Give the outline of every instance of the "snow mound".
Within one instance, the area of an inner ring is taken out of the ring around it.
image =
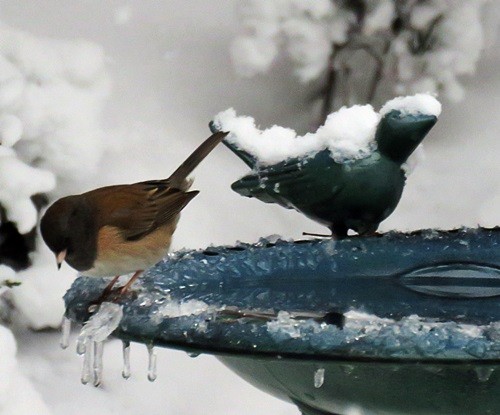
[[[318,128],[316,132],[298,136],[294,130],[275,125],[264,130],[257,128],[254,118],[247,116],[238,116],[233,108],[223,111],[215,116],[214,123],[222,130],[231,132],[225,140],[230,143],[254,156],[261,165],[272,165],[290,158],[311,156],[324,149],[328,149],[332,158],[339,163],[367,157],[376,149],[375,135],[378,124],[383,116],[393,110],[401,111],[402,116],[422,114],[439,116],[441,109],[441,104],[437,99],[428,94],[416,94],[416,95],[396,98],[386,103],[378,113],[369,105],[357,105],[350,107],[343,107],[339,110],[330,114],[323,125]]]
[[[19,310],[25,322],[33,329],[42,329],[48,327],[56,328],[60,326],[61,318],[65,309],[62,297],[77,275],[77,271],[73,270],[65,263],[58,272],[54,257],[47,247],[41,245],[38,250],[33,256],[33,265],[28,269],[18,272],[15,279],[21,281],[21,285],[10,290],[10,294],[17,310]]]
[[[6,328],[0,325],[0,349],[2,352],[0,358],[0,413],[14,415],[29,415],[33,414],[42,415],[48,415],[51,413],[39,394],[27,378],[20,371],[17,363],[16,354],[16,343],[13,334]]]
[[[314,133],[308,133],[303,136],[298,136],[294,130],[276,125],[262,131],[256,127],[254,118],[244,116],[237,116],[235,110],[231,108],[218,114],[213,121],[222,129],[230,132],[226,140],[253,155],[264,165],[274,164],[292,157],[301,157],[311,155],[328,148],[336,161],[341,162],[347,159],[363,158],[370,154],[376,128],[379,121],[379,116],[370,105],[357,105],[349,108],[343,107],[337,112],[330,114],[324,124]]]

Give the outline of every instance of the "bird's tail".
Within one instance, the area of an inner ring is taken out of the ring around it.
[[[216,132],[202,143],[171,175],[168,180],[171,186],[174,187],[181,188],[186,178],[211,151],[227,136],[228,132]]]
[[[249,153],[237,147],[233,144],[225,140],[223,144],[228,148],[246,164],[253,169],[257,162],[256,158]],[[220,131],[220,129],[215,122],[211,121],[209,125],[210,130],[214,133]]]

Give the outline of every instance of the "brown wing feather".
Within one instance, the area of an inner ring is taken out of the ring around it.
[[[168,181],[159,180],[155,182],[145,182],[129,185],[107,186],[84,194],[102,214],[97,215],[102,221],[97,224],[99,228],[107,225],[119,228],[124,238],[130,240],[135,240],[151,232],[173,220],[198,192],[185,192],[181,190],[168,187]]]
[[[191,182],[185,179],[191,172],[222,140],[228,133],[218,132],[208,138],[180,165],[168,179],[147,181],[128,185],[106,186],[81,195],[87,198],[91,205],[103,213],[96,216],[102,219],[97,225],[99,230],[104,226],[112,226],[118,228],[126,240],[135,240],[151,232],[175,219],[180,212],[198,192],[196,191],[187,192]]]

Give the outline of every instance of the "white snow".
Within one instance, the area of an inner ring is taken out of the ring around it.
[[[370,36],[375,34],[376,32],[384,30],[391,26],[392,22],[395,17],[395,5],[394,1],[390,0],[380,0],[376,2],[371,2],[367,3],[369,8],[371,5],[371,10],[368,10],[367,16],[365,18],[364,26],[363,30],[366,35]]]
[[[216,115],[213,120],[222,130],[231,132],[226,139],[240,148],[255,156],[262,165],[273,164],[294,157],[302,157],[314,154],[321,150],[328,148],[333,158],[338,162],[365,157],[371,153],[376,127],[379,121],[379,116],[370,104],[363,106],[343,107],[338,111],[329,115],[325,123],[314,133],[309,133],[303,136],[298,136],[294,130],[276,125],[262,131],[256,127],[254,118],[244,116],[237,116],[235,110],[231,108]]]
[[[314,154],[324,149],[328,149],[332,158],[339,164],[350,160],[364,158],[370,155],[376,147],[375,138],[376,129],[380,119],[392,110],[399,110],[403,116],[422,114],[439,116],[441,109],[441,104],[437,99],[428,94],[417,94],[412,96],[398,97],[387,102],[377,114],[371,105],[357,105],[350,107],[343,107],[339,110],[330,114],[323,125],[319,127],[315,133],[308,133],[303,136],[298,136],[294,130],[274,125],[264,130],[257,128],[255,121],[252,117],[244,116],[237,116],[235,110],[231,108],[216,115],[213,120],[221,130],[230,132],[226,140],[256,157],[259,163],[263,165],[270,165],[294,157],[306,157]],[[411,161],[405,165],[405,169],[408,173],[414,169],[416,162],[419,158],[413,157]]]
[[[397,97],[389,101],[383,106],[379,112],[382,117],[391,111],[396,110],[400,111],[402,115],[416,115],[420,114],[429,115],[433,115],[437,117],[441,114],[442,105],[436,98],[429,94],[424,94],[420,93],[412,96]]]
[[[114,139],[115,146],[90,183],[84,162],[75,164],[82,173],[63,191],[71,191],[85,180],[86,187],[164,177],[209,133],[206,124],[214,113],[231,106],[253,115],[264,125],[281,124],[304,130],[310,128],[311,117],[307,89],[289,77],[289,65],[277,57],[271,74],[249,80],[236,78],[228,62],[228,49],[241,25],[233,14],[235,7],[251,3],[223,0],[215,8],[212,3],[187,0],[144,4],[138,0],[125,1],[134,6],[134,31],[127,25],[117,28],[113,18],[117,4],[93,0],[82,3],[57,0],[41,7],[31,0],[3,0],[1,19],[37,35],[71,39],[84,37],[106,45],[106,61],[116,87],[104,113],[107,125],[105,141]],[[280,415],[299,415],[297,408],[260,391],[244,381],[212,357],[203,355],[193,360],[181,351],[158,349],[158,379],[153,384],[147,381],[147,349],[142,345],[131,344],[132,377],[125,382],[122,378],[122,343],[114,339],[107,343],[104,355],[105,370],[102,388],[81,387],[80,380],[81,359],[71,347],[64,351],[58,347],[60,333],[16,330],[18,342],[18,370],[38,393],[37,399],[26,398],[23,403],[32,407],[26,414],[45,414],[40,407],[40,395],[53,415],[81,415],[81,408],[103,415],[147,413],[153,415],[169,412],[180,415],[231,414],[250,415],[269,413]],[[463,225],[474,226],[486,219],[490,225],[499,225],[499,185],[500,124],[495,112],[500,89],[498,43],[479,63],[477,76],[458,79],[467,91],[466,100],[456,105],[448,105],[433,133],[436,138],[426,143],[427,161],[410,178],[398,210],[382,225],[383,229],[453,228]],[[174,248],[203,248],[211,244],[233,244],[236,240],[255,241],[263,234],[276,233],[288,238],[301,238],[301,231],[324,232],[322,227],[296,213],[274,206],[250,201],[227,189],[246,167],[221,145],[195,171],[195,188],[202,191],[183,213],[173,244]],[[31,275],[32,292],[40,303],[35,303],[33,313],[50,314],[49,309],[58,308],[54,326],[60,322],[63,307],[61,297],[71,280],[56,270],[53,256],[47,256],[47,272]],[[26,79],[15,65],[0,59],[0,105],[14,101],[17,94],[22,93]],[[0,414],[11,415],[27,386],[1,376],[0,383],[10,382],[7,398],[13,403]],[[176,59],[165,61],[162,54],[167,49],[177,51]],[[427,82],[441,88],[442,82],[431,73]],[[348,27],[347,19],[341,18],[335,27]],[[274,44],[286,51],[286,42],[277,39]],[[433,90],[427,85],[410,93]],[[417,76],[425,65],[414,65]],[[469,52],[474,53],[481,46],[473,44]],[[254,25],[263,27],[257,15]],[[22,138],[15,146],[16,150],[27,138]],[[76,130],[74,137],[86,138]],[[400,94],[407,94],[406,82]],[[194,20],[197,30],[189,30]],[[463,29],[460,36],[469,36]],[[52,288],[60,293],[51,295]]]
[[[76,271],[70,268],[67,264],[63,264],[58,272],[54,256],[41,242],[38,251],[32,256],[33,262],[33,266],[17,273],[16,280],[20,281],[21,285],[10,290],[10,294],[15,306],[20,312],[25,323],[30,327],[34,329],[41,329],[49,327],[55,328],[59,327],[64,310],[64,304],[62,300],[63,295],[77,275]]]
[[[37,225],[38,213],[34,205],[31,200],[31,196],[36,194],[49,192],[55,188],[55,176],[49,171],[31,166],[23,162],[17,157],[13,150],[2,146],[0,149],[0,202],[6,210],[7,218],[15,224],[20,233],[27,233]]]
[[[16,358],[16,342],[12,333],[6,328],[0,325],[0,393],[0,414],[4,415],[30,415],[34,414],[41,415],[49,415],[51,412],[43,401],[40,395],[34,388],[28,379],[23,375],[18,366]]]
[[[337,44],[355,50],[360,43],[367,45],[386,62],[385,78],[398,94],[421,92],[439,92],[452,102],[463,98],[460,76],[474,72],[489,32],[496,31],[495,24],[484,25],[482,21],[493,15],[486,5],[493,3],[483,0],[435,0],[427,2],[415,2],[411,6],[396,8],[393,0],[364,1],[365,15],[361,23],[357,19],[349,2],[334,2],[326,0],[305,1],[253,0],[240,7],[241,35],[234,40],[231,49],[234,65],[239,73],[249,76],[268,71],[283,52],[292,62],[295,74],[304,83],[322,78],[329,64],[329,56]],[[362,73],[372,67],[368,54],[363,62],[356,61],[352,68]],[[421,34],[430,34],[431,46],[420,44],[413,47],[417,32]],[[402,31],[395,35],[391,28],[397,16],[406,21]],[[389,48],[383,57],[375,45],[389,40]],[[434,82],[433,88],[429,90],[430,80]]]

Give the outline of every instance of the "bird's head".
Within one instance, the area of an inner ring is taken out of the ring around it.
[[[69,196],[60,199],[50,206],[42,217],[40,225],[40,229],[42,237],[48,247],[55,254],[58,269],[65,260],[76,269],[80,270],[78,258],[76,254],[79,248],[84,248],[89,231],[89,219],[91,216],[88,207],[79,196]]]
[[[376,140],[380,153],[399,163],[404,163],[422,141],[437,121],[436,115],[422,114],[404,114],[398,110],[393,110],[384,115],[379,123],[376,133]]]

